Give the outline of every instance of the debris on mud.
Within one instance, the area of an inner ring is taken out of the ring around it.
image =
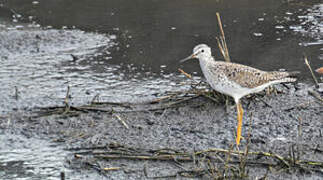
[[[82,169],[88,172],[96,171],[103,176],[111,178],[159,178],[166,179],[179,177],[184,178],[199,178],[214,179],[237,178],[269,178],[282,179],[297,176],[322,177],[323,164],[322,135],[322,118],[323,106],[316,96],[322,97],[320,93],[313,88],[300,83],[296,84],[277,85],[273,93],[269,94],[264,92],[246,97],[243,101],[247,115],[244,121],[245,131],[243,135],[242,145],[238,147],[234,146],[235,118],[235,112],[229,108],[233,101],[228,101],[226,96],[210,91],[204,82],[196,82],[192,80],[192,88],[186,91],[168,92],[149,102],[130,103],[110,102],[100,102],[97,94],[88,105],[74,106],[69,103],[69,87],[67,91],[63,106],[45,107],[34,111],[25,125],[43,134],[49,134],[53,141],[65,142],[68,150],[74,155],[66,159],[71,168]]]
[[[306,172],[314,171],[321,172],[321,168],[323,167],[323,162],[304,160],[300,160],[295,151],[294,146],[292,146],[293,157],[285,157],[269,152],[250,152],[247,147],[244,151],[230,149],[212,148],[200,151],[188,152],[166,148],[157,150],[134,148],[114,143],[111,143],[106,146],[85,148],[68,149],[71,151],[77,151],[74,155],[74,160],[79,161],[85,165],[97,170],[101,173],[107,173],[110,171],[141,171],[148,178],[174,178],[178,177],[195,178],[203,176],[216,179],[235,178],[241,178],[248,177],[248,173],[246,168],[250,168],[259,166],[265,168],[270,168],[276,170],[286,171],[292,169]],[[174,174],[168,174],[161,176],[149,176],[149,170],[145,165],[143,169],[130,169],[121,165],[116,167],[104,167],[104,161],[112,161],[115,160],[142,161],[158,161],[171,163],[178,167]]]

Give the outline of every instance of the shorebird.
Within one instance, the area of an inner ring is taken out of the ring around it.
[[[236,104],[237,110],[237,114],[238,124],[237,129],[236,144],[239,145],[241,137],[241,131],[243,116],[243,109],[240,100],[243,97],[250,94],[259,92],[263,90],[267,87],[274,84],[288,82],[295,82],[297,79],[290,76],[294,76],[297,72],[264,71],[255,68],[240,64],[221,61],[215,61],[213,57],[212,58],[211,48],[205,44],[201,44],[194,47],[193,54],[182,60],[181,59],[181,63],[190,59],[198,59],[203,73],[207,81],[214,90],[226,95],[231,96],[234,100]]]

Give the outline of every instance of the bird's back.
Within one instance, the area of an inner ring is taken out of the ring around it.
[[[276,81],[283,82],[292,82],[297,80],[294,78],[288,78],[295,73],[293,73],[276,71],[264,71],[248,66],[240,64],[234,63],[230,63],[222,61],[212,61],[214,62],[209,62],[208,67],[207,69],[213,74],[218,74],[219,76],[223,76],[229,80],[231,82],[233,82],[245,88],[253,88],[258,87],[267,83]]]

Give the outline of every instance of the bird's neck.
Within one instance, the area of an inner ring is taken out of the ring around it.
[[[201,57],[203,58],[199,58],[199,60],[200,66],[204,74],[206,71],[206,69],[204,69],[208,66],[206,65],[210,63],[215,60],[212,59],[212,57]]]
[[[204,65],[214,61],[213,57],[211,56],[205,56],[200,58],[199,57],[199,61],[201,65],[204,64]]]

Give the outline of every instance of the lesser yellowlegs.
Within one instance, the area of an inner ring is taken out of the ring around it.
[[[219,92],[233,97],[237,107],[237,117],[238,121],[236,142],[239,146],[241,135],[241,130],[243,115],[243,111],[240,99],[248,94],[255,93],[259,92],[263,90],[267,87],[274,84],[285,82],[295,82],[296,78],[289,77],[295,74],[295,72],[288,72],[272,71],[268,72],[260,70],[247,66],[239,64],[226,62],[222,61],[215,61],[213,57],[212,58],[211,48],[205,44],[201,44],[196,46],[193,50],[193,54],[186,58],[180,61],[183,62],[187,60],[195,58],[199,59],[200,66],[205,77],[207,81],[213,89]]]

